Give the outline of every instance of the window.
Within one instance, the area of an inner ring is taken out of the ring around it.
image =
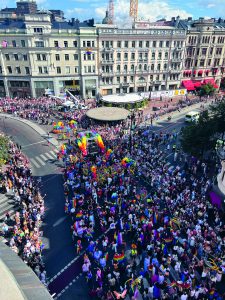
[[[146,48],[149,48],[149,41],[146,41]]]
[[[127,76],[124,76],[123,79],[124,83],[127,83]]]
[[[95,41],[92,41],[92,47],[95,47]]]
[[[142,70],[142,65],[140,63],[138,68],[140,69],[138,70]]]
[[[16,73],[19,74],[21,74],[21,70],[20,67],[16,67],[15,70],[16,68]]]
[[[203,67],[204,67],[205,63],[205,61],[206,60],[202,59],[200,61],[200,66]]]
[[[70,67],[68,66],[66,66],[65,69],[66,74],[70,74]]]
[[[124,65],[124,71],[127,72],[127,65]]]
[[[124,41],[124,47],[127,48],[128,48],[128,41]]]
[[[161,68],[161,65],[159,63],[157,66],[157,67],[158,72]]]
[[[74,60],[78,60],[78,54],[74,54]]]
[[[121,59],[121,53],[117,53],[117,60],[120,61]]]
[[[90,62],[91,58],[91,54],[88,54],[87,56],[87,60],[89,60]]]
[[[64,41],[64,47],[67,48],[68,46],[68,41]]]
[[[42,67],[39,66],[38,69],[39,70],[39,74],[42,74],[43,72]]]
[[[131,60],[135,60],[135,53],[131,53]]]
[[[95,53],[93,53],[92,56],[92,60],[95,60]]]
[[[61,74],[61,67],[58,67],[56,68],[57,74]]]
[[[58,41],[54,41],[54,47],[58,47],[57,48],[59,47],[59,42]]]
[[[121,48],[121,41],[117,41],[117,48]]]
[[[84,54],[83,58],[84,56],[84,60],[86,60],[86,54]]]
[[[8,72],[10,74],[12,74],[12,70],[11,66],[7,66]]]
[[[206,55],[207,51],[207,48],[202,48],[202,55]]]
[[[28,60],[28,58],[27,54],[24,54],[23,56],[23,60],[26,61]]]
[[[40,49],[40,47],[44,47],[44,41],[35,41],[35,47],[39,47]]]
[[[16,44],[16,41],[14,40],[12,40],[12,46],[14,47],[18,46]]]
[[[170,47],[170,42],[168,41],[166,41],[166,47]]]
[[[207,62],[208,66],[211,66],[211,59],[208,59],[208,64]]]
[[[37,60],[40,61],[41,61],[41,54],[37,54]]]
[[[126,53],[128,52],[124,53],[124,60],[128,60],[128,53]]]
[[[120,65],[117,65],[117,72],[120,72]]]
[[[165,52],[165,59],[168,59],[168,52]]]
[[[26,74],[30,74],[30,70],[29,67],[25,67],[25,72]]]
[[[5,58],[8,62],[10,59],[10,58],[9,54],[5,54]]]
[[[33,27],[34,33],[38,33],[39,34],[43,33],[43,29],[41,28],[34,28]]]
[[[153,41],[153,47],[156,47],[156,41]]]
[[[151,67],[151,71],[155,70],[154,69],[154,64],[152,64]]]
[[[86,47],[86,41],[83,41],[83,47]]]
[[[164,70],[168,69],[167,68],[167,64],[164,64]]]
[[[2,67],[0,65],[0,74],[2,74]]]
[[[155,59],[155,52],[153,52],[152,55],[152,59]]]
[[[134,82],[134,76],[130,76],[130,81],[133,82]]]
[[[141,41],[139,41],[139,48],[142,48],[143,46],[143,42]]]
[[[135,48],[135,41],[132,41],[132,48]]]
[[[144,70],[147,71],[147,64],[144,64]]]
[[[14,54],[14,60],[18,61],[19,59],[18,54]]]
[[[21,45],[22,47],[26,47],[26,45],[25,40],[21,40]]]
[[[42,54],[42,59],[43,61],[47,61],[47,59],[46,54]]]
[[[79,71],[78,67],[75,67],[74,69],[75,73],[78,73],[78,69]]]
[[[117,77],[117,83],[120,83],[120,77]]]
[[[160,41],[159,43],[159,47],[161,47],[162,49],[163,45],[163,41]]]
[[[160,51],[158,54],[158,59],[160,59],[161,61],[162,57],[162,53]]]
[[[73,41],[73,46],[75,47],[79,46],[78,45],[77,41]]]
[[[44,74],[48,74],[48,67],[46,66],[44,66],[43,69]]]
[[[134,65],[132,63],[131,67],[131,71],[134,71]]]
[[[65,54],[65,60],[68,61],[69,59],[69,54]]]

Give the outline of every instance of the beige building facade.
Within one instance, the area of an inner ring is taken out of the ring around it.
[[[143,21],[134,23],[130,28],[120,28],[114,25],[102,24],[94,24],[94,20],[80,22],[74,19],[66,21],[63,16],[63,12],[55,10],[47,11],[38,11],[33,2],[19,1],[14,12],[11,8],[0,11],[0,97],[8,96],[13,97],[38,97],[47,93],[62,97],[68,90],[75,95],[80,95],[84,98],[94,98],[99,94],[103,95],[146,92],[151,96],[151,92],[161,91],[165,95],[166,91],[175,90],[183,86],[189,91],[193,91],[203,83],[211,82],[214,86],[218,88],[224,75],[225,59],[225,20],[217,19],[182,20],[178,17],[168,21],[163,20],[153,23]]]
[[[145,92],[175,89],[180,86],[180,75],[183,69],[184,54],[186,38],[186,34],[185,30],[175,28],[171,26],[149,26],[148,29],[145,28],[121,29],[114,27],[98,26],[98,33],[99,63],[99,90],[102,95],[124,93]]]

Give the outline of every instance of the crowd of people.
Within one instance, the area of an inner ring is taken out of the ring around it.
[[[19,145],[15,145],[13,142],[9,141],[9,158],[1,173],[1,192],[11,196],[16,209],[15,215],[12,219],[7,211],[1,227],[1,234],[4,236],[5,242],[11,249],[21,257],[26,264],[32,268],[44,285],[46,285],[46,273],[42,257],[42,251],[44,246],[42,242],[42,233],[41,229],[42,219],[44,215],[45,208],[44,207],[44,197],[40,194],[39,183],[33,179],[28,159],[22,153]]]
[[[105,151],[94,155],[83,156],[77,146],[75,140],[66,145],[66,153],[62,156],[65,163],[65,212],[71,216],[72,220],[71,230],[76,254],[83,255],[83,260],[82,272],[89,288],[90,295],[99,299],[123,299],[129,295],[131,299],[198,299],[223,299],[225,295],[224,285],[225,269],[225,228],[222,210],[211,205],[208,193],[211,188],[211,182],[209,169],[206,163],[180,154],[174,168],[168,165],[165,156],[175,151],[171,145],[176,144],[177,134],[164,133],[154,134],[150,130],[138,131],[131,140],[125,136],[121,126],[107,128],[107,133],[104,137]],[[127,158],[128,164],[122,164],[123,158]],[[103,129],[99,125],[98,129],[101,134]],[[121,140],[118,144],[115,135]]]

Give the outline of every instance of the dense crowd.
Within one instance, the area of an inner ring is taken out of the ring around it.
[[[63,158],[66,164],[64,189],[66,197],[65,212],[72,217],[73,223],[71,228],[76,254],[82,253],[84,260],[82,271],[89,287],[90,295],[99,299],[123,299],[127,295],[134,299],[162,299],[224,299],[225,253],[225,227],[222,211],[211,205],[207,194],[211,188],[210,171],[206,163],[177,152],[172,145],[176,144],[177,133],[166,133],[154,134],[150,130],[140,131],[134,135],[131,141],[123,134],[122,125],[117,127],[107,128],[105,137],[106,151],[93,156],[89,155],[85,157],[80,154],[75,141],[66,146],[66,154]],[[174,168],[168,165],[165,158],[171,152],[174,156],[175,164]],[[136,164],[123,166],[120,161],[125,157],[129,157]],[[119,144],[116,139],[106,139],[116,135],[120,140]],[[110,156],[106,155],[108,148],[112,149]],[[96,166],[96,173],[93,174],[92,166]],[[148,190],[144,187],[147,180]],[[99,126],[99,132],[105,131]]]
[[[11,249],[21,257],[25,263],[33,269],[43,284],[46,284],[46,273],[42,259],[42,254],[43,246],[41,238],[42,236],[41,225],[44,214],[44,198],[41,196],[38,182],[34,182],[28,160],[22,153],[19,146],[9,141],[9,151],[10,157],[1,174],[1,192],[11,196],[16,208],[15,216],[12,219],[7,211],[1,227],[1,233],[5,239],[5,243],[9,245]]]

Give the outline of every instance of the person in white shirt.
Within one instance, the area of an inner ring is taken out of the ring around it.
[[[188,298],[188,296],[186,292],[184,292],[181,296],[181,298],[179,299],[183,300],[187,300]]]

